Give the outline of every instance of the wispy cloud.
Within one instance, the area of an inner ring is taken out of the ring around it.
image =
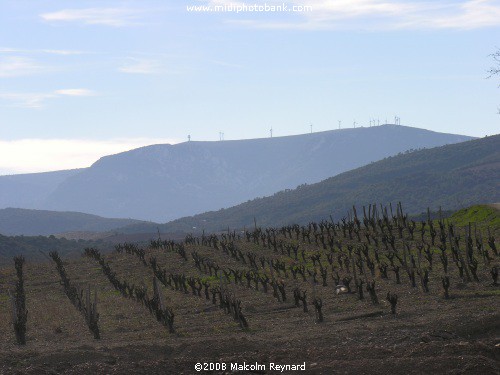
[[[90,25],[102,25],[116,27],[122,27],[137,24],[139,18],[145,11],[140,9],[120,8],[87,8],[85,9],[68,9],[42,14],[39,16],[45,21],[54,23],[59,22],[75,22]]]
[[[56,95],[51,93],[0,93],[0,100],[8,102],[10,106],[24,108],[30,108],[35,109],[42,108],[46,100],[56,97]]]
[[[153,74],[158,73],[162,71],[162,64],[159,60],[153,59],[149,59],[129,58],[126,63],[119,68],[119,71],[123,73],[136,74]]]
[[[88,52],[72,50],[65,50],[43,49],[38,51],[49,54],[62,55],[81,55],[87,53],[89,53]]]
[[[129,139],[93,140],[69,139],[24,139],[8,141],[4,141],[0,140],[0,174],[7,174],[37,172],[87,167],[103,156],[117,153],[152,144],[165,143],[178,143],[178,140],[172,139],[133,138]],[[30,153],[25,151],[30,149]]]
[[[243,65],[231,63],[223,61],[217,60],[212,60],[208,61],[211,62],[213,64],[225,67],[234,68],[243,68]]]
[[[375,15],[379,14],[388,15],[399,15],[415,11],[430,6],[431,2],[421,2],[417,3],[409,1],[379,0],[312,0],[307,3],[307,5],[311,5],[314,11],[328,13],[330,18],[331,17],[335,16],[339,18],[352,17],[358,17],[366,15]],[[294,3],[299,4],[295,0]]]
[[[206,5],[213,6],[241,6],[248,5],[248,2],[237,0],[234,1],[230,0],[207,0],[204,2],[209,3]],[[203,2],[204,0],[198,0]],[[270,4],[273,1],[271,0]],[[252,5],[254,4],[253,2]]]
[[[60,89],[52,92],[40,93],[0,93],[0,100],[9,103],[9,106],[15,107],[37,109],[43,108],[47,100],[59,98],[64,96],[81,97],[93,96],[97,93],[87,89]]]
[[[416,21],[412,24],[417,27],[419,23],[427,24],[429,27],[459,29],[475,29],[485,27],[489,27],[500,26],[500,1],[482,0],[470,0],[456,6],[449,13],[438,15],[426,19],[422,17],[417,17]]]
[[[74,96],[93,96],[96,94],[92,91],[87,89],[59,89],[61,90],[56,90],[55,93],[59,95]]]
[[[0,57],[0,78],[5,78],[21,76],[29,75],[37,73],[43,70],[41,65],[38,64],[35,60],[28,58],[20,56],[7,56],[5,57]]]
[[[16,53],[37,54],[41,53],[45,54],[64,55],[79,55],[89,53],[84,51],[72,50],[49,49],[26,49],[12,48],[0,47],[0,53]]]
[[[231,18],[225,22],[253,28],[282,29],[365,29],[369,30],[414,29],[473,29],[500,26],[500,0],[463,0],[433,1],[375,0],[291,0],[287,3],[290,8],[294,6],[307,5],[312,7],[312,12],[297,12],[287,13],[285,17],[245,17]],[[218,5],[232,2],[228,0],[209,0],[205,3],[212,5]],[[281,0],[275,4],[282,4]],[[270,0],[266,3],[274,3]],[[248,1],[246,5],[252,5]],[[247,12],[247,16],[252,14]]]

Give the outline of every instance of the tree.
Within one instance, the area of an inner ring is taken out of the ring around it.
[[[489,76],[486,78],[490,78],[493,76],[500,74],[500,49],[494,53],[490,55],[493,58],[495,65],[488,70]],[[500,106],[498,109],[498,114],[500,114]]]
[[[498,50],[498,51],[490,55],[493,59],[496,65],[496,66],[491,67],[488,71],[489,75],[488,78],[492,78],[491,77],[500,73],[500,50]]]

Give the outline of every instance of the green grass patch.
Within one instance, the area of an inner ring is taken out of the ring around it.
[[[461,227],[466,226],[470,223],[479,225],[480,226],[490,226],[494,228],[500,227],[500,212],[495,208],[490,206],[484,205],[477,205],[462,209],[454,213],[449,219],[456,225]]]
[[[220,281],[219,280],[219,277],[215,276],[208,276],[202,277],[200,278],[201,282],[207,282],[211,283]]]

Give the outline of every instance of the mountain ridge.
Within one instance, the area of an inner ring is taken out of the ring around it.
[[[14,207],[25,208],[40,208],[45,196],[55,189],[57,185],[67,178],[78,173],[83,169],[74,169],[35,173],[12,174],[0,176],[0,208]],[[31,197],[27,199],[22,197]]]
[[[383,125],[374,127],[334,130],[294,136],[212,142],[204,141],[194,141],[171,145],[151,145],[113,155],[102,157],[91,166],[70,175],[34,204],[6,204],[8,200],[0,194],[0,208],[6,206],[61,211],[77,211],[107,217],[134,218],[143,220],[165,222],[178,218],[221,208],[227,208],[256,197],[269,195],[281,190],[294,188],[305,183],[310,184],[408,149],[431,147],[464,141],[472,137],[441,133],[405,126]],[[0,193],[2,192],[2,180],[0,176]]]
[[[346,215],[353,205],[384,204],[402,202],[406,211],[412,214],[418,214],[425,211],[427,207],[438,209],[440,205],[447,210],[457,209],[474,204],[500,202],[500,134],[466,142],[407,153],[390,157],[338,175],[314,184],[301,186],[296,189],[278,192],[271,196],[254,199],[233,207],[174,220],[159,227],[162,232],[177,231],[194,232],[203,230],[216,231],[254,226],[254,218],[259,226],[275,226],[326,219],[331,215],[336,220]],[[152,231],[147,225],[132,226],[118,230],[131,231]]]

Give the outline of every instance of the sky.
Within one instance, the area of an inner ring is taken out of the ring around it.
[[[500,0],[291,0],[287,1],[173,0],[134,0],[120,1],[0,0],[0,175],[66,169],[88,166],[102,156],[150,144],[185,142],[189,134],[192,140],[219,140],[222,132],[225,140],[268,137],[288,135],[350,127],[390,123],[398,116],[402,125],[480,137],[500,133],[500,77],[488,77],[487,71],[496,64],[491,55],[500,48]],[[279,12],[278,5],[287,9]]]

